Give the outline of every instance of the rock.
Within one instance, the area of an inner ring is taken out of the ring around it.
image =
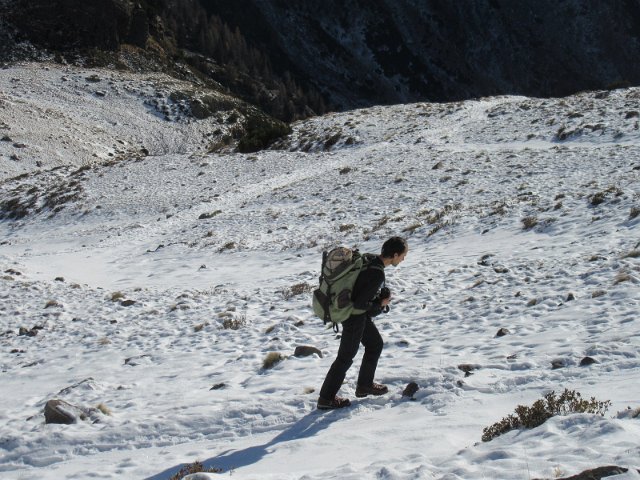
[[[321,358],[323,358],[322,352],[318,349],[316,347],[310,346],[298,346],[295,348],[294,355],[296,357],[305,357],[310,356],[314,354],[316,354]]]
[[[504,328],[500,328],[495,336],[500,337],[510,334],[510,332],[508,329]]]
[[[136,301],[134,300],[123,300],[120,304],[125,307],[128,307],[136,304]]]
[[[588,366],[598,362],[594,359],[591,357],[587,356],[583,358],[580,363],[580,366]]]
[[[603,478],[621,474],[625,473],[629,470],[627,468],[615,466],[605,466],[592,469],[586,470],[578,474],[568,477],[564,477],[557,480],[600,480]]]
[[[412,399],[415,394],[419,389],[419,387],[416,382],[410,382],[405,388],[402,393],[402,397],[407,397]]]
[[[46,424],[72,424],[77,423],[78,419],[82,417],[84,414],[81,409],[62,400],[49,400],[46,404],[44,409],[45,421]]]
[[[557,359],[552,361],[552,369],[557,369],[566,367],[567,364],[565,360],[563,359]]]
[[[140,365],[141,364],[143,359],[146,359],[152,357],[148,354],[143,354],[137,356],[126,358],[124,362],[125,365],[134,366]]]
[[[466,377],[470,376],[474,370],[477,370],[481,367],[479,365],[465,364],[460,364],[459,366],[458,364],[458,369],[464,372]]]
[[[210,392],[212,390],[217,390],[221,389],[226,388],[226,384],[224,383],[219,383],[214,385],[210,388]]]
[[[568,303],[568,301],[572,301],[575,300],[575,295],[573,293],[569,293],[566,300]]]
[[[20,327],[19,332],[19,336],[25,336],[32,337],[36,336],[41,328],[39,328],[33,327],[32,329],[28,329],[24,327]]]

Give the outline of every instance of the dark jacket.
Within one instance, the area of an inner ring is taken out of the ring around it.
[[[353,289],[352,298],[355,309],[365,310],[368,317],[374,317],[380,314],[382,311],[381,301],[378,297],[379,290],[385,283],[384,265],[381,259],[376,256],[367,267],[359,275],[356,281]],[[381,268],[371,268],[377,266]]]

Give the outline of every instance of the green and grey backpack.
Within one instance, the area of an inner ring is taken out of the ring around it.
[[[336,332],[339,324],[346,320],[352,315],[363,314],[365,310],[355,309],[352,300],[352,294],[353,288],[360,272],[369,267],[372,261],[376,256],[372,254],[362,254],[356,249],[351,249],[344,247],[339,247],[323,253],[319,288],[313,292],[312,306],[315,314],[323,320],[325,324],[331,323]],[[373,268],[381,268],[374,265]]]

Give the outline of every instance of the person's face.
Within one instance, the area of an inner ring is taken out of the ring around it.
[[[405,258],[408,252],[408,247],[403,253],[399,254],[395,253],[391,263],[394,267],[399,265]]]

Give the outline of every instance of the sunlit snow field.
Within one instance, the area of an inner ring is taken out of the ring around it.
[[[488,98],[452,104],[417,104],[380,107],[323,116],[294,124],[294,132],[274,150],[250,154],[207,154],[205,139],[215,125],[178,115],[165,117],[145,99],[154,98],[172,111],[169,79],[47,65],[24,64],[0,70],[0,230],[0,478],[5,479],[168,479],[184,465],[198,460],[224,471],[201,478],[340,480],[385,479],[554,479],[608,464],[629,469],[613,479],[640,479],[640,291],[640,89],[588,92],[564,99]],[[348,410],[316,412],[317,393],[340,342],[310,310],[310,292],[317,283],[322,251],[340,244],[375,253],[390,235],[405,235],[411,248],[404,263],[385,272],[393,295],[390,313],[375,319],[386,343],[375,379],[390,386],[386,397],[354,399],[359,354],[340,392],[354,403]],[[557,416],[535,429],[513,431],[482,443],[483,429],[550,392],[566,389],[612,403],[605,415],[581,414]],[[44,404],[51,398],[102,411],[73,425],[45,424]],[[323,356],[293,357],[296,346],[315,346]],[[279,352],[283,359],[270,369],[262,366],[269,352]],[[420,387],[412,400],[401,395],[412,380]],[[458,367],[465,364],[475,368],[469,377]],[[580,366],[586,356],[596,363]]]

